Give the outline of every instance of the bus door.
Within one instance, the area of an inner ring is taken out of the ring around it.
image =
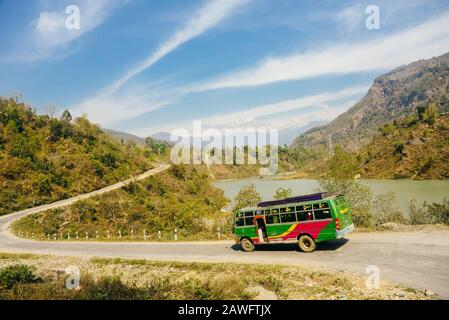
[[[256,228],[256,229],[259,239],[260,242],[268,242],[267,229],[266,231],[265,217],[263,216],[255,216],[254,220]]]

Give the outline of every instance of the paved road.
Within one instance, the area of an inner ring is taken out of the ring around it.
[[[25,215],[48,209],[70,204],[88,196],[85,195],[43,207],[23,211],[8,216],[0,217],[0,252],[27,252],[45,254],[138,258],[157,260],[254,263],[274,263],[294,265],[319,265],[363,274],[368,265],[378,265],[382,278],[418,288],[430,289],[440,294],[442,299],[449,299],[449,231],[378,233],[355,233],[342,240],[321,244],[316,252],[309,254],[299,253],[293,245],[264,246],[251,253],[244,253],[230,241],[215,242],[143,243],[112,243],[88,241],[80,242],[33,241],[18,238],[11,234],[8,228],[11,222]],[[165,170],[169,166],[161,166],[143,175],[148,176]],[[113,190],[112,186],[89,194],[91,196]],[[116,184],[113,188],[118,188],[123,185]],[[142,180],[145,176],[135,178]]]

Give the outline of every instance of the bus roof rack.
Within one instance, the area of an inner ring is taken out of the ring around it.
[[[258,207],[265,207],[279,205],[291,203],[302,202],[313,201],[318,200],[322,200],[329,197],[338,195],[336,193],[322,192],[321,193],[317,193],[298,196],[281,199],[279,200],[265,201],[258,203]]]

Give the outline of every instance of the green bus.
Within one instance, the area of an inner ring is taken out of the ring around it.
[[[262,244],[289,243],[293,242],[298,244],[300,250],[304,252],[313,252],[316,247],[316,243],[328,240],[339,239],[353,231],[354,226],[350,215],[351,211],[348,203],[342,195],[328,193],[316,193],[271,201],[261,202],[255,207],[242,208],[235,213],[233,228],[236,243],[242,247],[243,251],[250,252],[255,250],[256,245]]]

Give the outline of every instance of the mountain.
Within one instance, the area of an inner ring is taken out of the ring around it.
[[[158,141],[165,142],[170,142],[171,133],[165,132],[157,132],[157,133],[150,135],[150,137]]]
[[[112,137],[119,141],[122,141],[126,143],[135,143],[136,145],[143,146],[145,145],[145,139],[128,133],[123,132],[110,129],[104,129],[103,127],[103,131]]]
[[[141,147],[146,145],[146,139],[135,135],[124,132],[119,131],[110,129],[103,129],[103,131],[116,140],[120,142],[122,141],[126,143],[134,143]],[[170,145],[170,133],[164,132],[159,132],[148,137],[152,139],[154,143],[162,144],[166,144]]]
[[[379,129],[380,134],[374,138],[369,144],[361,148],[356,157],[360,163],[361,169],[360,174],[365,178],[381,178],[436,179],[449,179],[449,147],[449,114],[436,115],[437,106],[433,104],[434,112],[429,112],[423,113],[421,117],[410,118],[400,123],[391,123]]]
[[[448,110],[449,84],[449,52],[443,55],[426,60],[422,60],[400,67],[375,79],[373,84],[362,100],[327,125],[311,129],[295,139],[292,146],[314,147],[327,146],[330,136],[333,143],[339,144],[350,150],[356,150],[370,142],[373,136],[377,135],[377,128],[395,120],[403,118],[407,115],[414,113],[418,107],[427,105],[432,102],[436,102],[439,106],[441,111]]]
[[[312,122],[306,125],[307,126],[296,127],[292,127],[284,129],[279,130],[278,135],[278,144],[282,146],[285,145],[290,145],[294,140],[297,136],[313,128],[318,126],[322,126],[326,124],[326,122],[320,121],[312,121]]]
[[[111,184],[148,169],[152,167],[141,149],[121,144],[112,139],[97,126],[91,123],[83,117],[72,120],[70,113],[66,110],[60,119],[46,115],[38,115],[32,108],[14,99],[5,99],[0,97],[0,215],[30,207],[51,202],[94,190]]]

